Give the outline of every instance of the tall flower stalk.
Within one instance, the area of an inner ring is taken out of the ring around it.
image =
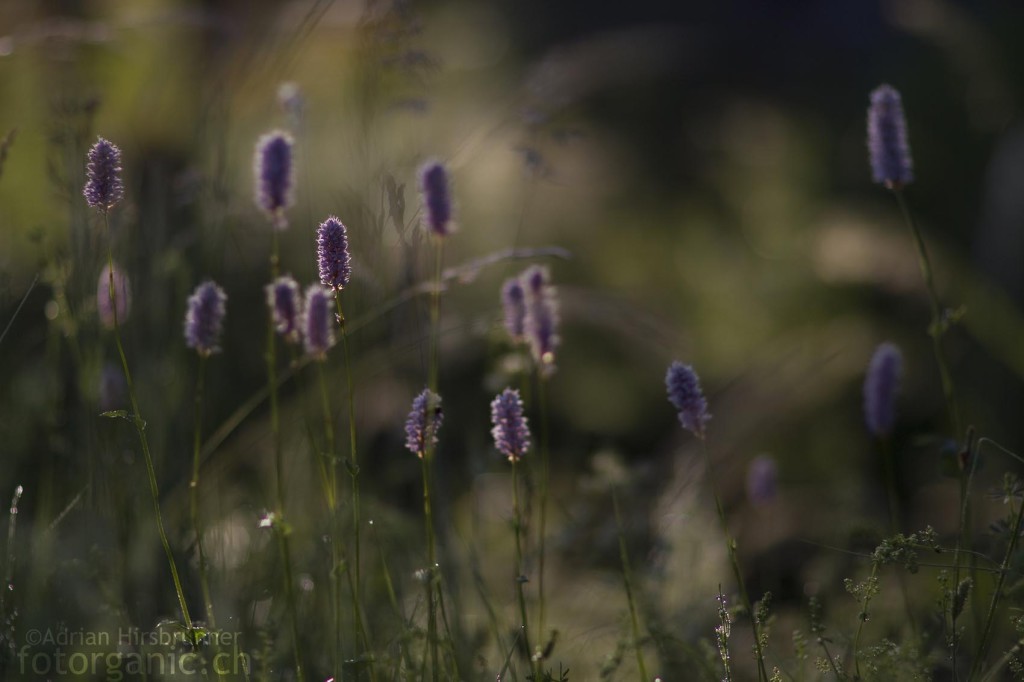
[[[432,160],[422,165],[418,174],[425,228],[435,237],[435,255],[434,282],[430,307],[431,338],[428,362],[428,390],[437,395],[439,382],[441,321],[441,296],[444,241],[453,230],[451,193],[447,168],[440,162]],[[440,597],[440,585],[436,560],[436,547],[435,554],[429,560],[427,571],[428,627],[428,639],[431,660],[432,678],[435,682],[439,679],[437,619],[437,603]],[[421,460],[423,471],[425,508],[429,506],[432,458],[432,452],[427,452]],[[428,522],[428,545],[433,547],[436,542],[432,520]]]
[[[913,236],[918,254],[919,267],[930,299],[931,319],[928,330],[937,364],[944,398],[953,435],[958,441],[965,436],[955,396],[955,387],[942,341],[949,324],[935,284],[933,269],[923,234],[910,210],[903,193],[904,187],[914,181],[913,165],[901,95],[889,84],[882,84],[871,93],[867,117],[867,143],[873,180],[891,191],[898,205],[902,216]],[[954,587],[960,583],[961,554],[966,540],[969,509],[969,478],[966,467],[962,467],[959,490],[960,520],[954,556]],[[952,664],[954,679],[957,675],[957,656],[955,619],[953,625]]]
[[[351,481],[353,540],[354,555],[352,568],[353,594],[353,612],[364,646],[368,651],[369,646],[360,615],[359,598],[361,594],[361,528],[359,472],[355,412],[355,396],[347,328],[340,295],[351,279],[351,260],[346,227],[336,216],[330,216],[318,226],[317,243],[317,256],[319,276],[322,284],[333,292],[337,323],[341,334],[346,379],[349,429],[349,456],[347,467]],[[333,497],[337,500],[337,459],[332,453],[329,478]],[[337,517],[336,504],[331,513]],[[341,541],[339,535],[335,544]]]
[[[112,326],[116,345],[124,374],[132,410],[131,420],[138,435],[145,462],[158,532],[168,563],[186,630],[191,640],[194,634],[192,621],[184,595],[175,559],[164,526],[159,499],[159,488],[153,460],[145,429],[145,422],[141,416],[135,387],[122,342],[119,318],[119,307],[127,311],[127,300],[122,303],[118,301],[118,288],[115,284],[115,269],[113,257],[112,238],[109,223],[109,213],[123,197],[124,189],[121,177],[121,152],[117,146],[100,137],[88,153],[87,180],[83,193],[88,205],[101,213],[108,246],[107,260],[108,290]]]
[[[293,202],[294,168],[291,136],[281,131],[274,131],[259,138],[254,155],[254,198],[257,205],[268,217],[272,225],[270,263],[271,282],[277,280],[280,275],[279,232],[288,228],[286,212]],[[286,600],[292,638],[292,647],[298,682],[304,681],[290,548],[284,519],[285,509],[283,454],[278,397],[277,359],[274,314],[268,314],[266,357],[273,446],[274,451],[276,503],[271,526],[277,537],[283,567]]]
[[[189,506],[191,522],[195,533],[199,564],[200,583],[206,611],[207,623],[211,629],[216,629],[216,622],[208,577],[208,568],[199,511],[199,482],[202,427],[202,411],[205,371],[207,359],[220,350],[218,346],[225,313],[226,296],[223,290],[212,281],[199,285],[188,301],[184,333],[187,346],[196,350],[198,361],[194,409],[193,464],[189,492]]]
[[[431,498],[430,473],[429,463],[435,455],[438,441],[438,432],[443,422],[443,414],[440,396],[429,389],[425,389],[413,399],[405,427],[406,435],[406,448],[420,459],[423,487],[424,524],[427,549],[427,568],[424,573],[428,604],[432,610],[434,606],[434,584],[437,578],[435,574],[436,560],[436,539]],[[431,613],[428,623],[428,644],[430,648],[432,675],[436,678],[439,673],[437,660],[436,621],[436,613]]]
[[[692,433],[700,440],[708,478],[715,502],[718,516],[726,543],[731,566],[743,605],[750,619],[757,665],[759,682],[768,682],[769,678],[765,665],[758,626],[739,563],[736,542],[730,533],[726,516],[714,479],[710,456],[706,442],[706,424],[711,418],[698,376],[691,366],[675,361],[670,366],[666,375],[666,384],[669,400],[676,409],[681,426]]]
[[[534,679],[539,679],[540,667],[538,658],[534,656],[530,641],[526,604],[523,586],[527,579],[524,570],[522,542],[525,526],[519,491],[520,485],[520,461],[531,446],[531,438],[527,419],[523,413],[523,405],[518,391],[507,387],[503,392],[497,395],[491,403],[492,434],[496,449],[508,459],[512,466],[513,502],[513,526],[515,545],[515,573],[514,577],[517,601],[520,613],[522,639],[528,657],[533,665]]]
[[[523,332],[535,361],[540,418],[540,461],[538,483],[540,501],[539,506],[538,541],[538,636],[542,638],[546,626],[545,591],[546,530],[550,483],[550,459],[547,394],[547,381],[555,372],[555,352],[560,343],[558,328],[560,322],[558,304],[555,287],[550,283],[550,274],[547,268],[533,265],[522,274],[522,286],[525,292],[523,311]]]

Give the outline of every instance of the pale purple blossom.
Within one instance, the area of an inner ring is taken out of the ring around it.
[[[524,332],[534,358],[545,374],[549,374],[554,371],[555,352],[561,340],[558,334],[559,316],[558,302],[555,287],[551,285],[548,268],[541,266],[531,266],[522,274],[522,282],[525,294]]]
[[[705,424],[712,417],[708,412],[707,402],[703,394],[698,377],[693,368],[675,360],[668,369],[665,380],[669,400],[678,412],[678,417],[682,426],[703,440],[705,436]]]
[[[276,331],[284,337],[289,343],[296,343],[301,339],[300,322],[302,302],[298,284],[290,275],[285,275],[278,278],[266,287],[267,301]]]
[[[496,396],[491,405],[492,434],[497,450],[507,457],[511,462],[520,459],[530,447],[530,434],[527,420],[523,413],[523,405],[518,391],[507,387],[503,392]]]
[[[513,342],[517,343],[523,341],[525,330],[524,324],[526,313],[525,292],[522,284],[518,278],[509,278],[502,286],[501,295],[504,317],[504,325]]]
[[[913,167],[901,97],[898,91],[887,84],[882,84],[871,93],[867,119],[868,149],[874,182],[883,184],[890,188],[898,188],[914,180]]]
[[[443,413],[441,405],[441,397],[428,389],[424,389],[421,393],[414,398],[405,426],[406,436],[406,447],[415,454],[422,457],[438,442],[438,432],[443,422]]]
[[[90,207],[106,211],[116,205],[123,197],[124,189],[121,177],[121,153],[118,147],[104,138],[100,137],[89,150],[87,158],[87,180],[82,192]]]
[[[292,138],[288,133],[279,130],[262,135],[257,142],[254,161],[255,191],[255,202],[270,218],[275,228],[281,230],[287,228],[287,221],[283,213],[293,202],[294,173],[293,146]]]
[[[334,316],[332,312],[332,296],[330,290],[319,284],[312,284],[306,289],[303,313],[302,324],[303,336],[306,353],[314,359],[321,361],[326,360],[326,353],[334,343]]]
[[[187,346],[194,349],[202,356],[207,356],[221,351],[218,346],[222,332],[226,308],[227,297],[222,288],[211,280],[198,285],[188,300],[184,328],[184,334]]]
[[[429,230],[438,237],[444,237],[452,232],[452,204],[450,192],[448,173],[444,165],[438,161],[428,161],[419,170],[419,186],[422,196],[425,222]]]
[[[866,375],[863,390],[865,422],[869,432],[876,437],[883,438],[891,434],[895,423],[896,407],[896,398],[899,390],[902,373],[902,354],[894,343],[886,342],[879,345],[871,358]]]
[[[317,246],[317,254],[319,275],[322,284],[335,290],[341,290],[348,284],[351,274],[351,260],[348,243],[346,226],[336,217],[330,216],[318,227]]]

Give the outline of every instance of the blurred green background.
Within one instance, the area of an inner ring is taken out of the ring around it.
[[[965,313],[947,341],[962,411],[979,432],[1019,450],[1024,371],[1024,135],[1019,104],[1024,93],[1024,5],[996,0],[789,1],[587,3],[497,0],[480,2],[5,1],[0,7],[0,136],[8,135],[0,173],[0,326],[12,322],[0,345],[0,496],[24,485],[13,569],[18,630],[61,622],[96,628],[124,622],[148,627],[176,609],[152,523],[150,503],[130,426],[95,418],[105,400],[99,379],[117,355],[95,320],[96,279],[107,250],[102,224],[81,199],[85,152],[99,134],[121,146],[128,198],[111,217],[116,257],[132,279],[133,309],[125,333],[177,552],[191,558],[187,505],[195,360],[179,340],[186,296],[210,276],[229,293],[225,351],[209,363],[203,498],[215,565],[216,602],[239,630],[264,633],[279,625],[276,555],[256,526],[273,493],[263,358],[270,230],[252,201],[252,147],[261,132],[288,126],[297,140],[297,201],[282,241],[282,266],[305,284],[314,278],[314,227],[330,213],[347,223],[354,255],[354,279],[344,296],[352,337],[366,505],[400,584],[422,563],[418,463],[402,447],[404,413],[426,379],[428,303],[412,292],[430,277],[432,250],[417,230],[416,166],[429,157],[444,159],[453,177],[458,231],[444,247],[449,268],[511,248],[560,247],[524,260],[550,264],[561,301],[563,343],[549,395],[555,490],[549,620],[562,632],[554,658],[591,680],[625,631],[616,529],[608,504],[610,485],[622,486],[630,551],[643,586],[645,617],[684,643],[712,636],[718,584],[731,582],[699,451],[665,400],[663,376],[673,358],[696,366],[713,411],[708,448],[753,593],[771,590],[788,628],[811,594],[830,595],[850,628],[855,607],[840,581],[864,567],[842,549],[865,550],[887,522],[881,455],[862,427],[860,382],[875,345],[891,339],[903,348],[906,364],[894,449],[905,528],[933,525],[948,538],[956,530],[956,481],[940,474],[940,448],[950,434],[927,331],[929,309],[911,237],[891,196],[869,180],[864,125],[869,91],[885,81],[902,91],[918,178],[906,195],[927,236],[945,304]],[[527,263],[507,257],[461,273],[444,291],[441,387],[447,418],[439,456],[440,514],[452,585],[470,631],[487,628],[469,567],[475,564],[499,608],[510,613],[507,470],[489,443],[488,399],[507,384],[519,385],[522,359],[503,337],[498,287]],[[309,650],[316,650],[323,505],[317,498],[303,421],[317,413],[315,376],[299,370],[283,389],[291,514],[308,583]],[[757,506],[745,494],[747,467],[762,453],[778,463],[778,494]],[[330,363],[340,430],[345,428],[341,362]],[[394,619],[384,606],[371,618],[382,642],[394,635]],[[686,657],[652,645],[668,680]],[[1009,462],[996,460],[982,472],[978,490],[990,489]],[[974,519],[980,530],[998,513],[998,502],[981,499]],[[493,677],[502,657],[490,642],[480,666]],[[408,585],[400,596],[411,610],[417,593]],[[283,83],[294,83],[297,99],[281,99]]]

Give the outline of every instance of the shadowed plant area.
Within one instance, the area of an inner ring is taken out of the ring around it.
[[[989,681],[1024,678],[1024,206],[1023,7],[998,1],[888,0],[822,3],[560,2],[368,0],[7,2],[0,4],[0,496],[11,500],[0,537],[0,680],[446,681]]]

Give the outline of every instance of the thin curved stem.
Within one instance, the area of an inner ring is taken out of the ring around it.
[[[284,570],[286,604],[289,615],[293,653],[296,669],[296,677],[299,682],[304,682],[304,678],[292,568],[290,549],[287,537],[288,528],[284,518],[285,510],[285,493],[282,440],[278,399],[276,336],[273,315],[268,313],[268,322],[266,359],[268,374],[268,388],[271,416],[271,426],[274,454],[276,481],[276,508],[273,527],[279,538],[279,547]],[[277,226],[272,226],[272,246],[270,259],[271,277],[273,283],[280,275],[279,243]]]
[[[198,499],[200,464],[200,453],[202,426],[202,407],[204,394],[205,372],[207,356],[200,353],[198,360],[196,387],[194,405],[194,427],[192,476],[189,486],[189,505],[191,521],[196,539],[196,544],[199,560],[199,569],[200,583],[206,611],[207,623],[211,629],[216,629],[216,623],[209,585],[207,569],[207,561],[204,548],[203,535],[200,519]]]
[[[641,646],[639,621],[632,584],[632,573],[626,543],[625,536],[617,493],[613,486],[611,493],[615,518],[618,531],[618,536],[620,555],[622,566],[624,583],[630,614],[634,648],[641,682],[645,682],[650,679],[648,675]]]
[[[193,635],[192,619],[189,613],[176,564],[164,526],[159,498],[159,488],[153,460],[145,430],[145,423],[141,417],[135,387],[123,347],[117,310],[117,302],[113,275],[114,271],[108,213],[104,211],[104,225],[108,238],[108,291],[112,312],[115,341],[127,385],[132,411],[132,421],[139,438],[144,457],[154,509],[158,532],[166,556],[185,625],[191,639]]]

